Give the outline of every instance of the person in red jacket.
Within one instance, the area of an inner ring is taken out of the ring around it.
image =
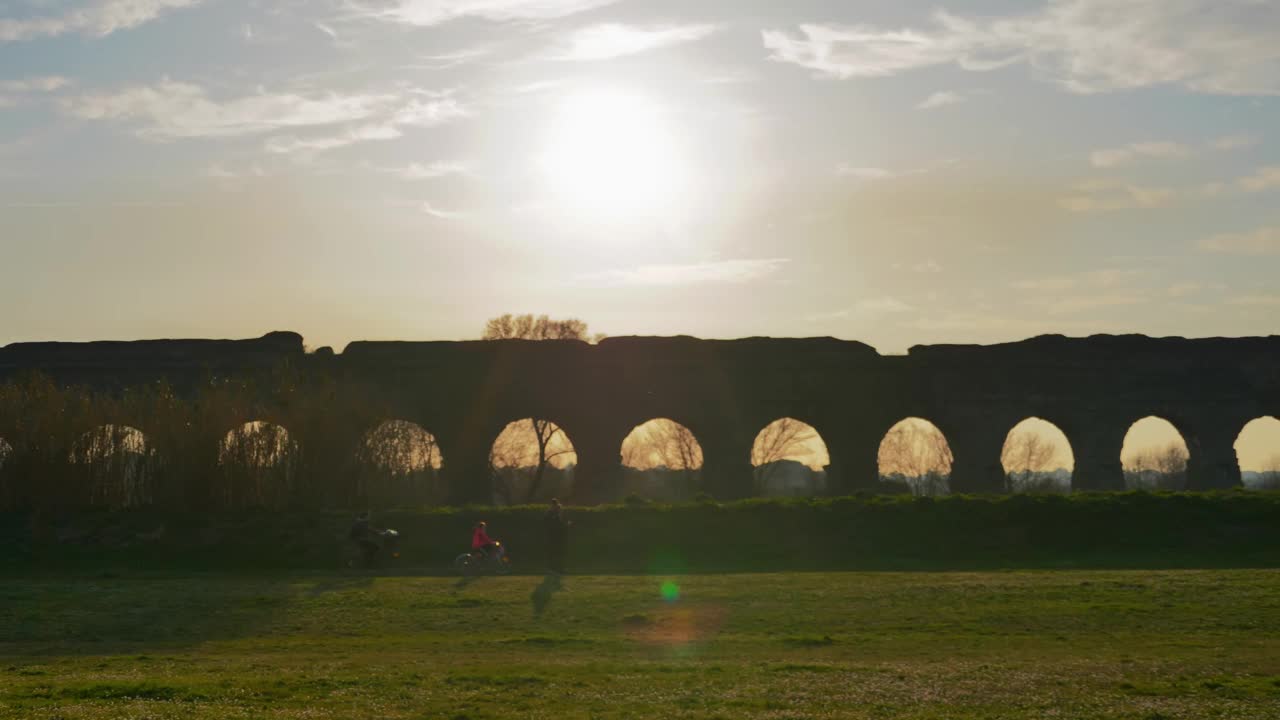
[[[497,546],[497,542],[491,538],[487,533],[487,526],[484,521],[480,521],[475,526],[473,531],[472,544],[473,552],[481,554],[484,557],[490,557]]]

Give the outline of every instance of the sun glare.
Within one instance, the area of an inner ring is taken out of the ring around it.
[[[669,214],[684,191],[685,176],[674,136],[659,105],[647,97],[616,91],[592,91],[569,96],[560,106],[541,159],[541,168],[556,205],[569,215],[599,221],[635,221]]]

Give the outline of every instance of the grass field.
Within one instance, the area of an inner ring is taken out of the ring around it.
[[[538,577],[482,578],[468,584],[442,577],[344,575],[323,577],[205,576],[4,579],[0,587],[0,718],[584,718],[669,717],[713,718],[1280,718],[1280,570],[1178,570],[967,573],[835,573],[569,577],[560,588]]]

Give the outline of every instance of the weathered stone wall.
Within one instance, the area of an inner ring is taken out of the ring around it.
[[[793,416],[816,427],[829,447],[837,491],[853,491],[876,482],[876,453],[882,437],[898,420],[915,415],[932,421],[945,433],[955,457],[951,488],[961,492],[997,491],[1002,487],[1001,450],[1010,428],[1033,415],[1056,423],[1069,438],[1076,461],[1074,486],[1079,489],[1122,489],[1120,450],[1129,425],[1147,415],[1163,416],[1179,428],[1190,450],[1189,483],[1196,489],[1231,487],[1241,482],[1233,445],[1242,426],[1255,417],[1280,414],[1280,337],[1195,340],[1106,335],[1077,340],[1053,335],[996,346],[920,346],[903,356],[882,356],[865,344],[827,339],[753,339],[714,341],[689,338],[611,338],[595,346],[574,342],[357,342],[341,353],[305,353],[300,335],[275,332],[258,340],[15,344],[0,349],[0,381],[37,369],[59,381],[112,390],[165,379],[181,391],[209,377],[265,374],[285,363],[327,380],[333,393],[374,397],[392,418],[416,422],[438,437],[455,501],[488,499],[487,464],[490,445],[508,422],[533,416],[551,419],[565,429],[579,454],[577,495],[584,500],[611,496],[624,437],[637,425],[660,416],[678,421],[695,432],[705,454],[704,480],[715,497],[728,498],[751,493],[750,451],[756,434],[774,419]],[[349,445],[325,443],[333,458],[355,447],[366,428],[351,422]],[[306,428],[290,428],[295,440],[306,448]],[[312,466],[338,468],[336,461]],[[129,423],[145,429],[145,418]]]

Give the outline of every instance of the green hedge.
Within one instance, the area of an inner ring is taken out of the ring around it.
[[[601,573],[654,573],[863,569],[935,570],[1046,567],[1280,567],[1280,493],[1234,492],[1210,493],[1123,493],[924,499],[876,496],[810,500],[752,500],[727,504],[705,503],[671,506],[633,504],[568,510],[572,521],[570,571]],[[341,568],[351,552],[346,537],[350,513],[239,513],[195,514],[124,512],[39,517],[13,514],[0,516],[0,568],[21,574],[40,571],[135,572],[327,570]],[[403,558],[393,567],[408,572],[446,571],[451,558],[468,547],[471,524],[485,518],[493,535],[505,540],[519,569],[536,573],[543,567],[542,507],[448,509],[388,512],[374,517],[375,524],[397,528],[403,535]]]

